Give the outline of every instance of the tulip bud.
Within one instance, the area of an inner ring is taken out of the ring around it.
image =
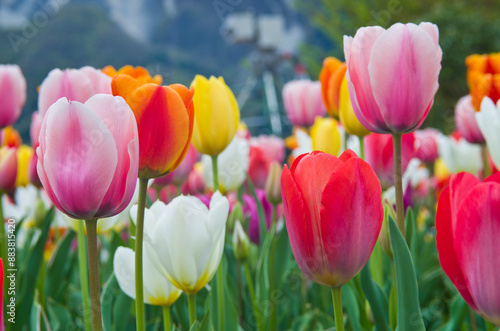
[[[227,224],[226,223],[228,231],[233,231],[234,227],[237,222],[243,222],[244,218],[244,215],[241,203],[238,201],[233,207],[228,219]]]
[[[233,249],[235,257],[238,261],[243,262],[248,258],[250,251],[250,243],[249,238],[245,232],[239,221],[237,219],[235,226],[232,241],[233,245]]]
[[[393,206],[385,199],[383,203],[384,207],[384,217],[381,231],[379,237],[379,242],[382,249],[387,255],[391,260],[393,256],[390,239],[389,232],[389,215],[395,220],[396,216]]]
[[[33,219],[35,226],[40,227],[41,227],[45,219],[47,212],[47,208],[46,210],[45,204],[42,199],[39,199],[36,205],[33,217]]]
[[[265,186],[266,197],[268,201],[274,205],[278,205],[282,202],[281,187],[281,182],[282,166],[277,162],[272,162],[270,166],[268,175]]]

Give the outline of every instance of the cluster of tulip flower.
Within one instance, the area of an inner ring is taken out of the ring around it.
[[[3,129],[0,152],[0,211],[2,218],[16,220],[16,258],[7,249],[7,221],[0,229],[2,270],[15,269],[10,261],[17,263],[17,293],[3,290],[0,329],[28,328],[35,329],[136,330],[157,329],[162,325],[167,330],[317,330],[334,327],[338,330],[434,330],[493,330],[500,325],[500,260],[495,258],[500,230],[500,107],[494,106],[500,97],[500,53],[467,57],[469,94],[458,101],[455,111],[456,130],[449,138],[435,129],[418,130],[431,109],[437,89],[442,56],[437,26],[430,23],[396,24],[386,30],[379,27],[360,28],[354,37],[344,37],[345,64],[334,58],[326,58],[318,82],[303,80],[288,82],[282,90],[285,109],[294,129],[292,137],[252,136],[241,121],[236,98],[222,78],[196,76],[189,88],[179,84],[163,86],[161,76],[151,76],[143,67],[53,69],[39,87],[38,111],[33,114],[30,132],[32,147],[22,145],[20,136],[10,125],[16,123],[26,99],[26,82],[18,66],[0,65],[0,125]],[[16,325],[9,319],[7,303],[16,301]],[[332,303],[323,286],[331,287]],[[284,166],[285,146],[291,151]]]

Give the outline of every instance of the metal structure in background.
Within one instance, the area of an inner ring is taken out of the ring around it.
[[[256,49],[248,56],[252,67],[252,73],[247,80],[237,96],[238,103],[241,108],[246,104],[252,94],[260,84],[263,84],[268,114],[263,114],[258,116],[245,118],[245,121],[249,127],[256,127],[270,125],[273,134],[279,136],[283,136],[283,124],[277,91],[281,90],[276,81],[277,68],[288,59],[281,54],[280,49],[286,33],[285,24],[285,18],[281,15],[256,15],[251,12],[244,12],[240,13],[234,13],[228,16],[223,24],[222,29],[224,35],[227,41],[236,44],[252,44]]]

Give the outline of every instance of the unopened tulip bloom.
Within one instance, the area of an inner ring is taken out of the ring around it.
[[[236,220],[232,239],[233,249],[235,257],[238,261],[242,262],[246,261],[250,253],[250,241],[241,224],[239,220]]]
[[[139,178],[147,179],[160,177],[176,169],[185,157],[190,145],[193,128],[194,110],[192,100],[194,92],[179,84],[175,84],[168,86],[161,86],[151,83],[144,84],[128,75],[119,75],[114,77],[112,83],[113,95],[119,95],[123,97],[133,111],[136,119],[139,135],[140,154],[139,169]]]
[[[237,190],[240,185],[244,182],[249,165],[249,144],[247,140],[240,138],[236,136],[223,152],[217,157],[218,171],[220,190],[223,192],[227,192]],[[213,189],[213,171],[211,158],[207,155],[202,155],[203,173],[203,178],[204,176],[206,186]]]
[[[365,155],[365,159],[375,172],[380,180],[383,189],[386,189],[394,184],[394,163],[393,140],[393,136],[386,134],[379,134],[373,133],[364,137]],[[415,137],[413,133],[411,134],[403,135],[402,142],[402,171],[405,172],[408,165],[415,152]]]
[[[420,25],[396,23],[387,30],[377,26],[361,28],[356,32],[355,38],[344,36],[344,49],[347,66],[347,77],[351,99],[354,111],[358,119],[368,130],[379,133],[406,133],[411,132],[419,128],[425,119],[433,103],[434,96],[438,88],[438,77],[441,67],[442,52],[438,42],[439,34],[437,26],[423,21]]]
[[[0,148],[0,193],[10,193],[14,191],[16,182],[18,165],[17,148],[11,148],[4,146]]]
[[[454,115],[456,128],[464,139],[473,144],[484,144],[485,140],[477,124],[475,114],[476,112],[473,107],[471,101],[472,99],[470,94],[459,99],[456,106]]]
[[[322,69],[319,75],[319,80],[321,84],[322,96],[324,104],[329,115],[339,120],[340,99],[342,94],[341,91],[341,82],[345,76],[346,68],[346,64],[334,57],[328,57],[324,59]]]
[[[273,204],[276,205],[280,204],[282,201],[280,181],[282,172],[282,165],[277,162],[272,162],[270,165],[268,176],[266,180],[265,188],[266,196],[267,200]]]
[[[481,153],[481,147],[476,144],[470,144],[462,137],[455,135],[448,137],[441,135],[438,140],[438,145],[439,155],[443,160],[448,170],[453,173],[465,171],[469,172],[476,175],[483,167]]]
[[[354,112],[349,93],[347,79],[344,77],[341,84],[340,91],[340,100],[339,107],[340,121],[342,125],[348,134],[353,135],[360,137],[364,136],[370,133],[359,121],[356,116]]]
[[[317,116],[323,116],[326,112],[321,93],[321,86],[320,82],[307,80],[295,80],[285,84],[282,90],[284,106],[288,117],[292,125],[308,127],[313,124]]]
[[[212,278],[221,260],[224,245],[225,227],[229,210],[229,201],[218,192],[215,192],[211,199],[209,208],[197,198],[192,196],[181,196],[174,199],[169,203],[159,217],[153,229],[152,240],[152,248],[157,252],[162,252],[158,255],[159,263],[163,266],[169,280],[177,287],[188,294],[195,294],[204,287]]]
[[[38,102],[38,108],[41,116],[44,117],[49,107],[63,96],[70,101],[77,101],[81,103],[85,102],[91,97],[96,94],[102,93],[107,94],[111,94],[111,78],[94,68],[88,67],[84,67],[80,69],[69,69],[61,70],[56,68],[49,72],[48,76],[44,80],[40,86]]]
[[[500,52],[496,53],[479,55],[475,54],[468,56],[465,61],[467,68],[467,81],[471,97],[471,102],[476,111],[479,111],[481,103],[484,97],[488,97],[496,103],[500,98]]]
[[[337,121],[332,118],[328,118],[316,117],[314,124],[311,128],[310,133],[312,141],[312,146],[313,150],[323,151],[324,152],[336,156],[340,149],[341,141],[341,137],[337,128]]]
[[[191,85],[195,91],[193,102],[196,109],[192,143],[198,152],[212,156],[218,156],[231,143],[238,129],[240,117],[240,111],[236,99],[222,77],[216,78],[212,76],[208,79],[200,75],[196,75]]]
[[[500,102],[495,106],[493,102],[489,97],[485,97],[481,104],[481,110],[475,114],[476,119],[479,127],[485,139],[487,144],[488,150],[491,156],[496,167],[500,169],[500,144],[499,146],[500,138]]]
[[[0,65],[0,128],[2,128],[14,124],[20,116],[23,107],[26,101],[26,81],[20,68],[18,65]]]
[[[345,284],[363,268],[370,256],[380,232],[383,218],[380,183],[370,166],[348,149],[339,158],[322,152],[316,152],[302,155],[296,159],[290,169],[285,165],[283,171],[281,182],[286,225],[293,253],[299,267],[306,276],[316,283],[332,287],[339,287]]]
[[[43,185],[55,206],[69,216],[78,219],[88,219],[110,217],[120,212],[127,206],[133,195],[136,183],[139,155],[137,126],[132,112],[122,98],[101,94],[89,99],[84,103],[68,101],[65,97],[59,100],[50,107],[43,121],[40,133],[40,144],[37,149],[38,163],[38,174]]]
[[[415,131],[415,142],[416,152],[415,156],[422,161],[430,163],[435,161],[439,157],[438,150],[438,139],[441,133],[437,130],[432,128],[426,128],[428,129],[419,130]]]
[[[449,186],[443,190],[438,201],[436,219],[436,240],[440,263],[443,269],[467,303],[479,314],[496,325],[500,327],[500,267],[498,236],[500,232],[500,176],[496,174],[487,178],[482,182],[471,174],[465,173],[460,173],[451,177]]]

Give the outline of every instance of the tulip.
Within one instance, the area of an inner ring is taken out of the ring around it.
[[[239,220],[236,220],[232,241],[234,254],[236,259],[241,262],[246,261],[250,254],[250,243],[249,239],[242,226]]]
[[[360,137],[364,136],[370,133],[359,121],[354,112],[350,97],[349,95],[347,79],[344,77],[341,84],[340,91],[340,101],[339,105],[340,113],[340,121],[348,134],[354,135]]]
[[[282,163],[285,155],[285,148],[284,141],[280,138],[273,136],[259,135],[261,136],[250,138],[250,145],[249,164],[248,173],[255,187],[263,189],[265,186],[266,179],[268,176],[269,169],[272,162],[277,162]]]
[[[312,146],[313,150],[321,151],[336,156],[340,149],[341,142],[341,138],[339,132],[337,128],[337,121],[332,118],[328,118],[316,117],[314,124],[311,128],[310,133],[312,141]]]
[[[0,65],[0,100],[2,100],[0,104],[0,128],[12,125],[17,121],[22,111],[22,109],[26,101],[26,81],[20,68],[18,65]]]
[[[482,169],[483,165],[481,159],[481,147],[478,145],[468,143],[464,138],[453,136],[452,137],[440,136],[438,140],[438,148],[440,157],[442,158],[448,170],[453,173],[457,173],[463,171],[469,172],[473,174],[477,174]]]
[[[34,154],[33,148],[26,145],[23,145],[17,148],[18,167],[16,181],[16,187],[22,186],[25,187],[30,181],[29,173],[30,169],[30,164]]]
[[[263,151],[268,159],[273,160],[277,162],[282,163],[285,157],[285,144],[282,138],[276,136],[270,135],[263,135],[263,134],[256,137],[250,137],[250,146],[258,146],[262,147]]]
[[[283,101],[287,115],[292,125],[303,126],[307,127],[313,124],[317,116],[323,116],[326,111],[322,100],[321,91],[321,86],[320,82],[307,80],[297,80],[286,83],[283,88]]]
[[[314,282],[331,287],[339,287],[345,284],[361,270],[368,260],[379,234],[382,225],[383,215],[380,183],[370,166],[348,149],[339,158],[320,152],[305,154],[296,159],[290,169],[285,165],[283,171],[281,182],[286,224],[293,253],[298,264],[303,273]]]
[[[340,106],[339,104],[342,97],[341,86],[342,81],[345,76],[346,68],[346,64],[334,57],[328,57],[324,59],[322,69],[319,75],[319,80],[321,84],[322,96],[324,104],[329,115],[339,120],[339,112]]]
[[[243,199],[244,204],[243,209],[244,214],[249,218],[248,227],[248,233],[250,240],[254,243],[258,245],[261,239],[260,228],[260,222],[258,208],[255,200],[253,196],[244,194]],[[258,198],[263,210],[265,219],[264,222],[267,231],[271,227],[273,207],[266,198],[264,190],[257,189],[256,192],[257,198]]]
[[[438,150],[438,141],[440,133],[437,129],[428,128],[427,129],[415,131],[415,145],[416,149],[415,156],[421,160],[421,161],[430,163],[435,161],[439,157]]]
[[[31,144],[34,149],[39,146],[39,136],[43,118],[42,119],[40,112],[36,111],[32,113],[32,114],[30,126],[30,136]]]
[[[133,114],[122,98],[105,95],[96,95],[83,104],[62,98],[50,107],[43,121],[40,133],[40,145],[37,149],[38,163],[38,174],[43,185],[56,207],[69,216],[78,219],[86,219],[110,217],[122,211],[128,204],[132,197],[136,183],[138,152],[138,134]]]
[[[217,158],[218,175],[220,184],[220,191],[225,192],[234,191],[238,189],[240,185],[244,182],[249,165],[249,145],[247,140],[236,137]],[[213,185],[213,170],[211,158],[207,155],[203,155],[201,160],[203,165],[203,178],[204,176],[206,186],[214,190],[216,190]]]
[[[498,249],[498,234],[500,230],[500,178],[499,174],[488,177],[483,183],[473,175],[463,172],[451,177],[449,186],[444,189],[438,201],[436,219],[436,240],[440,263],[443,269],[467,303],[477,312],[486,319],[498,326],[500,325],[500,261],[497,257]]]
[[[347,67],[346,75],[353,108],[357,117],[364,127],[371,131],[379,133],[407,133],[419,128],[426,117],[432,105],[434,96],[438,88],[438,77],[441,67],[442,52],[438,43],[438,29],[436,25],[424,22],[419,25],[397,23],[386,30],[380,27],[369,27],[359,29],[354,37],[344,37],[344,48]]]
[[[269,171],[265,186],[266,197],[269,202],[275,206],[281,203],[282,201],[281,191],[280,180],[282,172],[282,165],[277,162],[271,162]]]
[[[124,74],[132,77],[139,81],[141,84],[152,83],[159,85],[162,83],[163,79],[160,75],[151,76],[148,70],[141,66],[133,67],[130,65],[126,65],[122,67],[117,71],[113,66],[109,65],[102,69],[102,72],[109,76],[109,77],[113,78],[118,75]]]
[[[500,140],[500,102],[495,106],[493,102],[489,97],[485,97],[481,104],[481,110],[475,114],[475,117],[478,125],[486,141],[487,146],[490,154],[496,167],[500,169],[500,146],[497,144]]]
[[[229,201],[218,192],[215,192],[210,200],[210,210],[197,197],[181,196],[176,198],[170,202],[158,217],[152,233],[152,247],[157,252],[161,252],[158,256],[159,261],[165,270],[170,281],[177,287],[188,294],[195,294],[205,286],[212,278],[220,262],[223,252],[225,228],[229,210]]]
[[[49,107],[59,99],[64,97],[71,101],[77,101],[81,103],[85,102],[91,97],[96,94],[102,93],[107,94],[111,94],[111,79],[106,75],[96,69],[89,67],[84,67],[80,69],[69,69],[61,70],[56,68],[49,72],[48,76],[43,80],[39,90],[38,107],[41,117],[44,117]]]
[[[197,162],[188,176],[187,180],[181,190],[183,194],[193,195],[202,194],[205,190],[205,183],[203,177],[203,167],[201,162]]]
[[[22,140],[20,135],[19,132],[12,127],[8,126],[1,130],[1,146],[13,147],[17,148],[18,147],[22,144]]]
[[[455,108],[455,121],[456,127],[460,134],[465,139],[470,143],[474,144],[476,143],[480,144],[484,144],[485,142],[484,138],[480,130],[476,121],[475,114],[476,113],[472,105],[471,98],[470,94],[459,99]]]
[[[500,97],[500,52],[486,55],[474,54],[467,57],[465,61],[467,68],[467,81],[471,97],[471,101],[473,106],[476,111],[479,111],[481,103],[484,97],[488,97],[496,103]]]
[[[193,99],[193,102],[196,109],[193,136],[193,145],[200,153],[215,156],[220,154],[230,144],[234,137],[238,128],[240,117],[240,111],[236,100],[231,90],[225,83],[222,77],[216,78],[212,76],[209,79],[197,74],[191,85],[196,92]]]
[[[196,150],[192,144],[191,144],[185,157],[179,166],[172,172],[162,177],[157,178],[153,181],[152,186],[160,188],[170,184],[172,184],[179,188],[182,185],[187,181],[188,177],[192,170],[198,158],[198,154]]]
[[[0,148],[0,195],[3,193],[12,193],[15,189],[17,174],[18,165],[17,150],[16,148],[11,148],[4,146]]]
[[[365,159],[370,165],[377,175],[384,190],[395,184],[394,173],[394,166],[393,139],[391,135],[374,134],[376,133],[364,136],[365,154]],[[415,134],[408,134],[403,136],[402,143],[402,171],[405,172],[408,165],[415,152]]]

